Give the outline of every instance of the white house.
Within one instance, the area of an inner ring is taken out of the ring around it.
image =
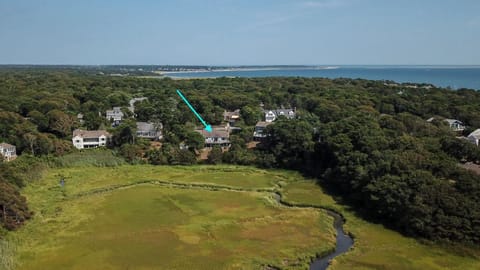
[[[447,123],[452,131],[461,131],[465,130],[465,125],[460,120],[454,119],[443,119],[443,121]],[[439,118],[441,119],[441,117],[432,117],[428,119],[427,118],[427,122],[431,122]]]
[[[480,129],[477,129],[468,135],[467,140],[476,145],[477,146],[479,146],[480,140]]]
[[[119,125],[121,122],[123,118],[124,114],[121,110],[121,107],[113,107],[113,109],[111,110],[107,110],[106,113],[106,117],[108,120],[113,122],[112,125],[115,126]]]
[[[111,134],[104,130],[91,130],[91,131],[76,129],[73,133],[72,141],[74,146],[78,149],[91,148],[95,148],[99,147],[106,146],[111,137]]]
[[[294,109],[276,109],[274,110],[264,110],[265,116],[265,121],[268,122],[272,122],[276,120],[277,118],[281,116],[285,116],[286,118],[291,119],[295,118],[296,113]]]
[[[267,126],[273,123],[271,122],[267,122],[259,121],[255,126],[254,132],[253,134],[253,138],[255,141],[259,141],[266,137],[266,135],[264,132]]]
[[[160,140],[162,137],[162,133],[161,129],[162,129],[162,123],[156,124],[148,122],[136,122],[136,126],[137,130],[136,132],[136,136],[140,138],[144,138],[152,140]]]
[[[443,121],[446,121],[451,129],[454,131],[461,131],[465,130],[465,125],[461,121],[454,119],[446,119]]]
[[[207,132],[207,131],[203,129],[199,129],[195,130],[197,132],[201,134],[205,139],[205,147],[211,147],[215,146],[226,147],[230,147],[231,144],[229,140],[229,129],[225,127],[212,127],[212,132]]]
[[[0,155],[2,155],[5,161],[10,161],[16,159],[17,155],[16,154],[16,147],[13,145],[12,145],[5,143],[0,143]]]

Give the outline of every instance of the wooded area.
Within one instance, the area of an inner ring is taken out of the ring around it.
[[[208,123],[219,124],[223,119],[224,110],[241,109],[240,131],[229,136],[233,146],[225,154],[214,148],[206,162],[216,164],[221,162],[270,168],[276,167],[297,170],[317,178],[319,183],[341,194],[344,199],[361,213],[409,235],[439,240],[480,243],[480,177],[458,166],[459,162],[480,161],[480,151],[476,146],[456,137],[462,135],[451,131],[443,121],[426,122],[429,117],[436,116],[458,119],[467,125],[464,135],[480,126],[480,92],[464,89],[454,91],[440,88],[395,86],[378,81],[344,79],[298,78],[227,78],[190,80],[152,79],[95,75],[73,70],[5,69],[0,71],[0,140],[15,145],[20,158],[13,162],[1,164],[0,187],[1,222],[6,229],[14,229],[31,216],[24,199],[18,192],[24,182],[31,180],[32,175],[26,175],[22,168],[47,161],[78,150],[74,149],[71,142],[72,131],[76,128],[94,129],[107,128],[113,135],[113,150],[131,163],[173,164],[193,164],[197,162],[198,149],[203,148],[203,137],[192,130],[200,125],[174,92],[179,88]],[[115,106],[127,107],[132,97],[148,97],[146,101],[135,103],[138,121],[158,120],[162,123],[164,136],[161,149],[151,149],[147,141],[134,139],[135,122],[130,119],[113,129],[105,118],[105,110]],[[292,120],[280,119],[267,127],[268,138],[254,149],[247,148],[245,144],[251,141],[255,122],[262,120],[261,102],[265,108],[291,107],[297,109],[297,118]],[[78,113],[84,114],[84,124],[80,124],[76,117]],[[188,145],[189,149],[179,148],[180,143]]]

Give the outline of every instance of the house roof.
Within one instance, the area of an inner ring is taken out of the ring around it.
[[[113,114],[122,114],[123,116],[123,112],[121,111],[121,107],[113,107],[113,109],[112,110],[108,110],[106,111],[107,115],[108,113]]]
[[[105,130],[83,130],[77,129],[73,131],[73,137],[78,136],[84,138],[97,138],[103,135],[110,138],[111,134]]]
[[[272,124],[272,122],[268,122],[260,121],[254,126],[257,127],[265,127],[271,124]]]
[[[206,130],[202,129],[197,129],[194,131],[198,132],[206,138],[209,137],[215,137],[228,138],[229,136],[229,131],[223,127],[212,127],[212,132],[207,132]]]
[[[455,123],[459,123],[463,125],[464,124],[460,121],[455,119],[445,119],[443,120],[447,122],[451,125]]]
[[[473,137],[477,139],[480,139],[480,129],[476,129],[476,130],[469,134],[468,137]]]
[[[144,132],[151,131],[157,131],[157,129],[153,123],[149,122],[136,122],[137,131],[146,131]],[[159,129],[163,128],[162,127],[162,124],[159,124]]]
[[[9,148],[14,147],[16,146],[6,143],[0,143],[0,147],[3,148]]]
[[[444,117],[437,116],[433,116],[435,117],[432,117],[426,120],[427,122],[431,122],[437,119],[438,120],[444,120],[442,121],[448,122],[449,125],[451,125],[455,123],[459,123],[463,125],[463,122],[459,121],[461,120],[453,119],[444,118],[446,119],[442,118]]]

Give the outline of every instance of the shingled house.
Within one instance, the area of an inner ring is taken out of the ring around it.
[[[149,122],[136,122],[136,129],[137,127],[136,136],[139,138],[143,138],[153,140],[160,140],[162,137],[162,133],[161,128],[162,130],[162,124],[160,123],[156,125],[156,124]]]
[[[6,143],[0,143],[0,153],[5,161],[10,161],[16,159],[17,155],[16,154],[16,147],[13,145]]]
[[[240,118],[240,109],[238,109],[234,111],[227,111],[225,110],[223,115],[224,117],[224,121],[228,123],[230,124],[228,125],[234,126],[236,121],[238,121]]]
[[[113,109],[111,110],[107,110],[106,113],[106,119],[110,121],[112,121],[112,126],[118,126],[121,122],[123,120],[124,114],[121,110],[121,107],[113,107]]]
[[[226,147],[230,147],[231,144],[229,140],[230,130],[226,127],[212,127],[212,132],[207,132],[206,130],[202,129],[196,129],[195,131],[201,134],[205,139],[205,147],[211,147],[215,146]]]
[[[272,122],[268,122],[260,121],[255,125],[255,127],[253,135],[253,139],[256,141],[260,141],[264,138],[266,137],[265,130],[268,125],[272,124]]]
[[[92,131],[84,130],[77,129],[73,131],[72,143],[77,149],[94,148],[106,146],[111,138],[111,134],[104,130],[90,130]]]

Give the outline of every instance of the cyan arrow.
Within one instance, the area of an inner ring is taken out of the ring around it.
[[[212,132],[212,128],[211,125],[207,124],[203,119],[193,107],[186,98],[180,91],[178,88],[176,91],[178,95],[179,95],[189,108],[201,122],[205,127],[205,130],[208,132]]]

